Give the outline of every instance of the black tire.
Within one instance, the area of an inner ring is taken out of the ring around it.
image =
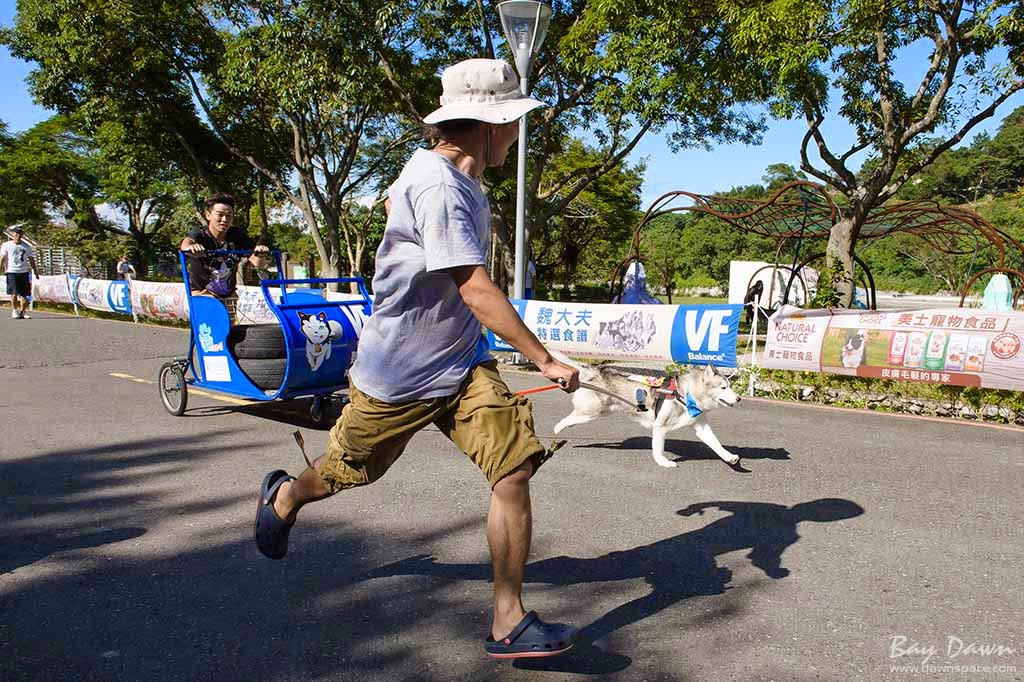
[[[160,392],[161,401],[167,411],[174,416],[180,416],[184,414],[187,404],[187,386],[181,366],[175,362],[164,363],[160,369],[158,377],[158,388]]]
[[[229,349],[237,359],[282,359],[288,357],[282,328],[277,324],[260,324],[258,325],[241,325],[232,327],[229,332],[227,340]]]
[[[257,387],[264,390],[277,390],[282,385],[287,367],[287,359],[245,359],[239,358],[237,361],[240,368]]]

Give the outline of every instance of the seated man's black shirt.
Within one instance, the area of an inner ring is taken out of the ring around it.
[[[211,294],[222,298],[234,295],[237,282],[237,265],[244,256],[232,255],[209,256],[202,254],[187,256],[190,287],[193,291],[205,290]],[[252,250],[257,243],[240,229],[233,227],[229,229],[223,243],[218,243],[206,227],[197,227],[188,233],[188,237],[208,250]]]

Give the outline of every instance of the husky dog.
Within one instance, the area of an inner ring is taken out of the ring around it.
[[[329,320],[324,312],[320,312],[315,316],[296,311],[301,321],[301,330],[306,339],[306,357],[311,370],[316,372],[324,361],[331,356],[331,340],[342,337],[343,331],[341,326],[336,320]]]
[[[666,433],[685,426],[693,426],[697,436],[726,463],[735,469],[739,467],[740,457],[725,449],[714,434],[704,414],[705,411],[721,405],[732,407],[740,402],[740,398],[731,388],[729,380],[710,364],[703,370],[695,369],[681,375],[665,378],[660,387],[656,387],[657,378],[625,374],[612,368],[583,366],[570,360],[562,354],[550,351],[557,359],[579,369],[581,381],[609,393],[600,393],[582,387],[572,394],[573,411],[553,428],[556,435],[569,426],[587,423],[614,411],[624,412],[641,425],[652,429],[652,453],[656,463],[664,467],[676,467],[677,463],[665,457],[664,448]],[[631,409],[630,404],[649,404],[648,410]],[[637,400],[642,395],[645,401]]]
[[[866,338],[867,334],[866,330],[861,329],[854,332],[850,333],[841,349],[841,361],[843,367],[852,368],[856,368],[866,364]]]

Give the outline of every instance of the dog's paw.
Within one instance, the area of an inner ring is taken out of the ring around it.
[[[730,453],[729,452],[728,456],[722,456],[723,461],[728,464],[734,466],[740,463],[740,456]]]
[[[663,457],[659,458],[656,457],[655,460],[658,465],[662,467],[669,468],[676,468],[678,465],[678,463],[667,459]]]

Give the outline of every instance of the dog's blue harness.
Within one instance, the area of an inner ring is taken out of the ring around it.
[[[691,418],[697,418],[704,412],[698,405],[695,399],[689,391],[685,395],[685,404],[688,413]]]

